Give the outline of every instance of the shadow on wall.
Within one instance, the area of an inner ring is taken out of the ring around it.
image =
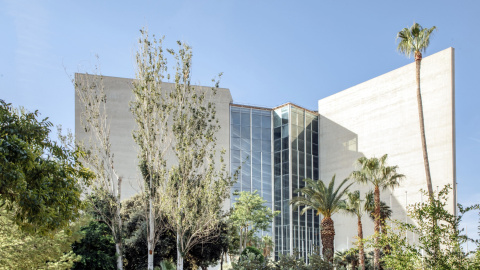
[[[359,146],[358,135],[324,116],[320,115],[320,179],[325,181],[329,181],[335,173],[337,182],[338,183],[349,176],[353,170],[356,170],[356,161],[361,157],[366,157],[363,153],[359,151]],[[333,217],[335,223],[336,233],[335,242],[336,250],[344,250],[355,245],[357,233],[357,218],[340,213]],[[402,222],[412,223],[411,219],[407,218],[405,208],[405,196],[393,196],[391,189],[381,190],[381,200],[389,206],[394,213],[393,217]],[[363,224],[364,236],[367,237],[373,234],[374,230],[373,220],[365,213],[362,219]],[[362,199],[368,191],[374,188],[371,186],[355,184],[349,189],[354,190],[360,190]],[[408,235],[409,240],[414,237],[418,239],[418,236]],[[396,164],[387,164],[391,166]],[[413,201],[408,203],[412,205]],[[388,221],[388,225],[392,224]]]

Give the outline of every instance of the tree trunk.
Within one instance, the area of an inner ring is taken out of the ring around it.
[[[380,250],[379,246],[380,226],[380,191],[378,186],[375,186],[374,195],[375,214],[374,227],[374,234],[375,232],[374,244],[375,248],[374,249],[374,269],[376,270],[380,269]]]
[[[420,72],[422,56],[421,52],[415,52],[416,72],[417,96],[418,109],[421,137],[423,156],[426,176],[427,186],[430,199],[433,199],[433,190],[430,172],[428,156],[427,149],[425,133],[424,120],[423,107],[420,86]]]
[[[358,220],[358,232],[359,250],[359,262],[362,270],[365,270],[365,256],[364,252],[363,235],[363,230],[361,218],[359,215]]]
[[[117,270],[123,270],[123,258],[121,250],[122,250],[121,243],[116,243],[115,245],[116,249],[117,261]]]
[[[154,235],[155,231],[153,210],[152,195],[152,179],[150,179],[150,184],[149,205],[149,219],[148,217],[149,225],[148,223],[149,229],[148,231],[149,233],[147,241],[148,250],[147,265],[148,270],[153,270],[154,268],[154,250],[155,246],[154,239]]]
[[[119,270],[123,270],[123,262],[122,241],[122,221],[120,212],[121,204],[121,193],[122,177],[117,178],[117,187],[116,202],[115,216],[114,220],[116,220],[116,221],[113,227],[116,231],[115,236],[117,261],[117,269]]]
[[[183,270],[184,264],[184,259],[181,253],[179,246],[177,246],[177,263],[176,270]],[[177,238],[178,239],[178,235]],[[178,240],[176,241],[178,242]]]
[[[322,253],[327,262],[333,263],[334,245],[334,238],[335,234],[334,223],[331,217],[324,217],[321,223],[322,229],[321,228],[322,248]]]

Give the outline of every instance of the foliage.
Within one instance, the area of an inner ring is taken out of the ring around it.
[[[311,179],[304,179],[306,187],[295,190],[296,193],[301,193],[301,196],[295,197],[289,202],[294,206],[294,210],[300,207],[304,207],[301,212],[302,215],[308,210],[315,210],[317,215],[322,214],[324,217],[321,223],[321,235],[323,248],[322,249],[322,253],[329,262],[333,262],[334,242],[335,229],[333,220],[331,218],[332,215],[345,208],[345,202],[343,198],[351,184],[343,187],[349,179],[344,179],[335,189],[335,174],[328,185],[327,187],[322,180],[315,181]]]
[[[397,50],[409,57],[413,54],[415,56],[416,72],[416,87],[417,101],[419,120],[422,149],[422,152],[424,160],[425,172],[429,198],[433,201],[433,190],[427,148],[424,121],[424,115],[420,83],[420,74],[421,68],[422,52],[425,52],[430,42],[430,36],[436,28],[434,25],[431,29],[424,28],[417,23],[414,23],[411,27],[402,29],[397,35],[397,40],[399,40]]]
[[[170,113],[175,105],[171,101],[170,93],[161,85],[167,68],[162,48],[163,39],[150,38],[146,30],[140,30],[142,36],[139,41],[139,46],[136,56],[136,80],[134,80],[132,90],[134,99],[129,105],[137,127],[133,132],[133,137],[139,148],[138,157],[140,161],[139,165],[144,179],[142,192],[145,203],[144,207],[147,224],[148,269],[153,269],[155,243],[166,228],[162,223],[156,223],[162,221],[163,202],[165,194],[167,175],[167,164],[165,156],[170,148],[170,143],[172,139],[171,129],[169,125]]]
[[[156,268],[156,270],[158,269],[159,270],[176,270],[176,267],[174,263],[170,261],[166,260],[162,260],[164,261],[161,261],[160,265],[160,269]]]
[[[238,262],[232,262],[232,270],[270,270],[273,268],[268,264],[268,260],[261,261],[260,259],[262,255],[256,255],[252,252],[248,252],[246,255],[242,255],[239,259]]]
[[[378,245],[381,222],[380,216],[381,212],[380,207],[380,189],[394,188],[400,185],[400,181],[404,179],[405,175],[397,173],[398,166],[387,166],[387,162],[386,162],[388,155],[386,154],[379,158],[373,157],[369,159],[365,157],[362,157],[357,160],[357,165],[359,166],[359,170],[351,172],[350,178],[359,183],[374,185],[374,200],[375,210],[374,233],[375,231],[374,239],[375,243],[374,256],[374,264],[377,269],[380,267],[380,250]]]
[[[397,40],[399,40],[397,50],[401,53],[405,54],[408,58],[412,55],[417,55],[417,53],[425,52],[427,47],[429,46],[430,36],[436,28],[435,26],[428,28],[424,28],[417,23],[415,23],[409,28],[403,28],[397,35]]]
[[[364,270],[365,268],[365,256],[363,238],[363,227],[361,219],[365,211],[366,211],[367,205],[366,201],[360,199],[360,191],[356,191],[347,193],[347,198],[345,206],[345,211],[348,213],[357,217],[358,235],[357,243],[358,249],[358,253],[359,253],[357,257],[359,261],[360,267]]]
[[[240,250],[241,252],[246,247],[249,239],[251,240],[256,233],[262,230],[268,230],[273,218],[280,213],[277,211],[273,212],[269,207],[265,206],[266,202],[255,190],[253,193],[249,192],[240,192],[239,196],[233,206],[233,210],[230,217],[230,221],[235,226],[239,228]]]
[[[265,261],[265,259],[262,253],[259,249],[256,248],[251,246],[247,246],[242,252],[241,254],[240,261],[244,255],[245,256],[250,253],[251,253],[255,254],[257,261],[258,259],[261,263]]]
[[[87,199],[94,198],[101,202],[101,208],[94,208],[100,218],[110,228],[115,243],[117,263],[117,269],[123,269],[122,220],[120,216],[121,208],[121,194],[122,180],[117,171],[114,161],[114,154],[112,150],[110,138],[110,126],[109,117],[107,113],[107,96],[105,92],[103,81],[103,76],[99,75],[94,76],[77,74],[74,82],[76,94],[81,105],[81,124],[88,137],[87,141],[77,141],[78,145],[86,154],[82,159],[95,174],[95,181],[93,181],[91,188],[87,190],[92,196],[87,196]],[[91,201],[90,203],[93,207],[98,206],[96,202]]]
[[[461,215],[457,216],[450,213],[445,207],[447,203],[450,187],[448,184],[438,193],[437,197],[424,203],[416,203],[409,211],[409,215],[414,221],[415,225],[398,222],[396,222],[396,227],[383,237],[381,245],[389,245],[391,250],[388,254],[385,255],[383,260],[386,266],[396,269],[418,269],[419,266],[425,269],[472,269],[472,262],[467,259],[467,255],[462,249],[461,245],[469,240],[458,227],[463,214],[467,211],[474,209],[478,209],[478,205],[468,208],[464,208],[459,205]],[[418,243],[411,243],[405,238],[406,232],[412,232],[418,235]],[[442,247],[439,249],[435,247]]]
[[[39,120],[39,112],[29,113],[22,109],[17,110],[2,100],[0,101],[0,207],[12,212],[15,223],[23,230],[37,233],[46,234],[68,226],[70,221],[75,220],[79,217],[83,204],[80,197],[82,189],[78,179],[90,179],[92,175],[79,161],[80,151],[69,149],[56,143],[49,138],[52,125],[47,118]]]
[[[74,263],[80,259],[80,256],[75,255],[71,250],[71,244],[82,236],[77,232],[80,226],[79,223],[70,225],[68,232],[64,230],[55,231],[46,236],[27,232],[20,229],[15,222],[15,218],[12,211],[7,212],[5,209],[0,209],[0,269],[71,269]]]
[[[72,269],[78,270],[83,269],[96,269],[103,270],[114,269],[116,268],[115,245],[111,232],[107,225],[101,222],[92,220],[88,225],[81,228],[80,232],[84,238],[72,245],[72,249],[75,254],[81,256],[81,259],[75,263]]]
[[[144,201],[141,194],[138,194],[122,202],[122,216],[124,227],[124,256],[127,262],[124,269],[147,269],[147,264],[148,251],[147,246],[147,224],[144,212]],[[161,261],[166,260],[171,260],[175,258],[175,247],[176,245],[174,232],[168,231],[163,231],[158,237],[156,243],[154,261],[154,265],[160,265]]]

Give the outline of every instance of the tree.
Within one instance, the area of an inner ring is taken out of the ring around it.
[[[114,161],[114,154],[111,147],[110,134],[110,122],[106,111],[107,101],[103,83],[103,78],[100,74],[95,76],[76,74],[74,83],[77,96],[82,106],[81,118],[81,123],[85,131],[90,137],[88,141],[77,141],[78,145],[86,154],[82,159],[95,174],[95,181],[93,181],[90,191],[93,196],[87,196],[87,200],[92,198],[102,202],[102,207],[96,208],[96,212],[110,229],[115,242],[117,263],[117,269],[123,270],[123,257],[122,220],[120,215],[121,207],[121,192],[122,178],[118,173]],[[91,206],[96,206],[96,202],[91,202]]]
[[[140,167],[144,180],[143,196],[146,202],[146,218],[148,222],[147,231],[148,269],[153,270],[154,265],[155,244],[165,226],[154,221],[161,221],[162,200],[165,193],[167,173],[167,165],[165,157],[172,137],[168,123],[169,115],[173,105],[168,91],[162,87],[162,81],[167,68],[162,48],[163,38],[158,40],[154,37],[150,39],[146,30],[141,30],[142,36],[139,41],[139,47],[136,57],[137,68],[136,73],[136,79],[133,83],[133,89],[134,99],[131,103],[131,110],[136,123],[136,128],[133,132],[134,139],[140,149],[139,153]]]
[[[233,210],[230,219],[234,226],[238,226],[239,230],[240,246],[239,253],[242,253],[245,248],[247,247],[248,239],[254,236],[258,232],[262,230],[267,230],[271,224],[273,218],[280,213],[277,211],[273,212],[269,207],[265,206],[266,202],[255,190],[253,193],[244,191],[239,193],[239,196],[233,206]]]
[[[77,270],[85,269],[112,270],[116,268],[115,247],[115,242],[107,225],[104,223],[93,220],[86,226],[84,226],[79,230],[83,237],[81,240],[72,244],[72,251],[77,255],[81,256],[81,259],[74,264],[72,269]]]
[[[334,223],[331,216],[344,208],[345,202],[343,198],[351,184],[342,189],[349,179],[344,179],[335,189],[335,175],[334,175],[327,187],[322,180],[315,181],[311,179],[304,179],[305,183],[305,187],[296,190],[295,193],[301,193],[301,196],[295,197],[290,202],[294,207],[295,210],[302,206],[305,206],[300,213],[303,214],[308,210],[314,209],[313,210],[317,211],[317,215],[322,214],[323,218],[321,222],[322,253],[328,262],[333,263],[334,247],[334,238],[335,232]]]
[[[374,230],[375,234],[374,238],[376,246],[374,252],[374,269],[380,269],[380,250],[378,247],[380,228],[380,187],[384,190],[388,188],[394,188],[398,186],[405,175],[397,173],[398,166],[387,166],[386,161],[388,156],[385,154],[379,159],[374,157],[367,159],[366,157],[362,157],[357,160],[357,164],[360,170],[351,172],[350,178],[361,184],[370,184],[374,186],[375,219],[374,226]]]
[[[380,202],[380,222],[381,234],[385,233],[387,229],[386,225],[386,220],[390,218],[392,214],[392,210],[391,209],[385,202],[381,201]],[[374,193],[371,191],[366,194],[365,206],[366,212],[367,210],[369,217],[373,220],[371,221],[375,221],[375,206]]]
[[[216,144],[216,134],[220,127],[216,115],[215,105],[205,97],[211,98],[216,94],[218,83],[212,88],[198,88],[190,84],[191,77],[192,51],[188,45],[178,42],[179,48],[178,52],[168,50],[176,60],[175,84],[170,94],[172,107],[170,122],[172,133],[172,165],[168,172],[169,177],[164,195],[170,200],[165,200],[165,213],[170,227],[177,235],[177,270],[182,270],[184,257],[193,246],[207,242],[216,237],[212,232],[220,232],[222,203],[229,195],[232,182],[223,159],[224,150],[218,151]],[[220,160],[220,164],[216,164],[216,160]]]
[[[360,199],[360,191],[356,191],[347,193],[347,198],[345,208],[346,212],[353,215],[357,217],[358,235],[358,239],[357,241],[359,253],[359,262],[362,270],[365,270],[365,256],[363,238],[363,230],[362,223],[361,219],[366,210],[366,205],[364,201]]]
[[[408,215],[414,222],[410,224],[395,221],[396,227],[383,236],[381,245],[387,245],[391,246],[391,252],[387,254],[383,257],[383,261],[387,267],[394,269],[477,269],[471,266],[476,262],[471,262],[462,248],[462,245],[468,241],[472,241],[459,229],[460,222],[464,213],[474,209],[479,209],[479,205],[464,208],[458,204],[460,215],[456,216],[445,209],[448,199],[448,194],[451,188],[448,184],[438,193],[438,197],[431,201],[424,203],[416,203],[409,209]],[[412,232],[418,235],[418,242],[409,242],[406,236],[406,232]],[[441,245],[440,249],[436,248]]]
[[[436,28],[435,26],[428,28],[424,28],[417,23],[414,23],[411,27],[402,29],[397,35],[397,40],[399,40],[397,50],[409,57],[413,54],[415,58],[416,68],[417,101],[421,136],[422,147],[424,162],[429,198],[433,200],[433,191],[429,165],[426,140],[425,136],[424,117],[420,83],[420,72],[422,56],[422,52],[425,52],[430,42],[430,35]]]
[[[71,244],[82,237],[78,232],[81,222],[70,224],[62,230],[53,231],[46,235],[28,232],[21,229],[16,224],[15,212],[4,209],[0,209],[0,269],[66,269],[70,269],[76,261],[80,260],[81,257],[72,252]]]
[[[77,150],[67,148],[52,141],[49,137],[52,125],[47,118],[39,120],[39,111],[31,113],[22,109],[17,110],[2,100],[0,101],[0,209],[6,209],[13,214],[14,221],[22,230],[42,234],[55,233],[57,229],[61,229],[68,226],[70,222],[77,219],[84,205],[81,200],[82,184],[86,184],[92,176],[91,172],[82,166],[78,159],[82,153]]]

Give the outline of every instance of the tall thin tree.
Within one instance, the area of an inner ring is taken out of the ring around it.
[[[94,173],[96,177],[91,188],[92,195],[86,198],[95,199],[91,204],[94,208],[96,212],[109,227],[115,240],[117,264],[117,269],[123,269],[123,250],[122,221],[120,213],[121,207],[121,191],[122,179],[117,170],[114,161],[114,154],[111,147],[110,134],[110,123],[107,112],[107,96],[104,90],[103,78],[97,68],[96,75],[80,74],[76,74],[74,82],[76,94],[82,106],[81,119],[82,126],[87,134],[89,139],[82,142],[77,140],[80,148],[83,148],[86,155],[83,160]],[[99,207],[99,200],[104,207]]]
[[[295,192],[301,194],[300,196],[292,198],[290,203],[297,209],[302,206],[305,206],[300,213],[303,214],[308,210],[313,210],[317,211],[317,215],[322,214],[323,216],[321,223],[322,252],[327,261],[333,263],[335,230],[332,215],[344,208],[345,203],[344,196],[351,184],[344,187],[343,186],[347,183],[348,179],[343,180],[335,189],[335,174],[328,185],[327,187],[322,180],[315,181],[311,179],[304,179],[305,183],[305,187],[296,190]]]
[[[347,193],[347,197],[346,201],[345,208],[346,213],[348,213],[357,217],[357,222],[358,238],[357,242],[359,251],[359,262],[362,270],[365,270],[365,258],[363,238],[363,228],[361,219],[363,215],[366,211],[366,205],[365,201],[360,199],[360,191],[356,191]]]
[[[430,199],[433,200],[433,191],[428,156],[424,123],[424,116],[420,82],[420,73],[422,56],[422,52],[425,52],[430,42],[430,37],[432,33],[436,28],[435,26],[428,28],[424,28],[417,23],[414,23],[411,27],[402,29],[397,35],[397,40],[399,40],[397,50],[409,57],[413,54],[415,58],[416,68],[417,101],[420,127],[421,139],[424,162],[426,177],[428,192]]]
[[[136,56],[137,67],[136,72],[136,79],[133,83],[133,90],[134,99],[130,104],[131,110],[136,123],[136,128],[133,132],[133,137],[140,150],[138,156],[140,161],[139,165],[144,179],[143,195],[145,203],[147,227],[148,270],[154,270],[154,249],[162,230],[166,228],[158,223],[162,221],[160,217],[162,209],[162,203],[164,198],[167,178],[167,166],[165,156],[170,146],[171,140],[171,130],[168,124],[171,109],[173,105],[168,91],[162,87],[162,80],[164,80],[167,68],[167,62],[163,53],[162,44],[163,38],[157,39],[148,35],[147,31],[143,28],[139,42],[139,47]]]
[[[384,190],[388,188],[394,188],[399,186],[400,182],[404,177],[404,175],[397,173],[398,166],[387,166],[386,161],[388,156],[386,154],[379,158],[373,157],[369,159],[365,157],[362,157],[357,160],[359,170],[351,172],[350,178],[362,184],[370,184],[374,186],[375,217],[374,228],[375,235],[374,240],[375,247],[374,252],[374,269],[380,269],[380,250],[379,246],[380,222],[380,187]]]

